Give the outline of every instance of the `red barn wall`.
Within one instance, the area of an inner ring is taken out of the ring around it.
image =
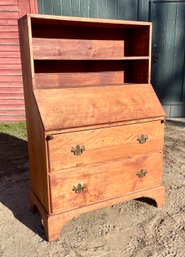
[[[18,29],[18,18],[30,12],[37,13],[37,0],[1,0],[0,3],[0,122],[7,122],[20,121],[25,119],[24,97],[23,92],[23,87],[21,67],[20,54],[19,42]]]

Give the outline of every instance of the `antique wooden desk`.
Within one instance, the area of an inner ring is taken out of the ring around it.
[[[164,201],[164,187],[162,183],[163,140],[164,136],[164,111],[150,83],[151,49],[151,23],[145,22],[138,22],[62,17],[37,15],[27,15],[19,20],[21,52],[24,86],[28,135],[31,184],[30,196],[31,210],[38,209],[42,217],[46,234],[49,241],[58,239],[62,228],[66,221],[80,214],[88,211],[140,197],[150,197],[156,200],[158,206],[162,206]]]

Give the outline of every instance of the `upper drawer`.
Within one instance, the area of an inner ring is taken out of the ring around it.
[[[155,122],[150,122],[106,128],[67,133],[57,134],[53,135],[53,140],[48,140],[49,159],[50,171],[54,171],[71,167],[104,161],[111,160],[135,154],[158,151],[161,151],[163,146],[164,130],[164,124],[159,121],[153,121]]]

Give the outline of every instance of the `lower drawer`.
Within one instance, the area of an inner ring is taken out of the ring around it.
[[[155,152],[143,155],[137,155],[116,160],[98,163],[69,169],[54,173],[49,175],[51,195],[51,209],[53,213],[57,213],[91,204],[119,196],[139,190],[145,189],[159,185],[162,183],[162,152]]]

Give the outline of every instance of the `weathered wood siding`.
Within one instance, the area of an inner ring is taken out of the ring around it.
[[[20,55],[19,41],[18,28],[18,24],[17,22],[18,18],[28,12],[36,12],[37,8],[36,1],[34,0],[29,1],[21,0],[1,0],[0,3],[0,122],[15,121],[25,120],[24,100],[23,91],[22,77]]]

